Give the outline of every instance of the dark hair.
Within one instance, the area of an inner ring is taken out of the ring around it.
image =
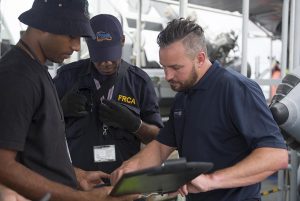
[[[197,52],[201,51],[201,50],[207,53],[206,44],[205,39],[204,32],[201,26],[197,24],[194,20],[190,20],[190,18],[185,19],[183,18],[178,18],[180,19],[175,19],[169,22],[164,30],[160,32],[157,38],[157,44],[162,48],[167,46],[177,41],[182,40],[183,45],[186,49],[187,55],[193,57],[195,56]]]

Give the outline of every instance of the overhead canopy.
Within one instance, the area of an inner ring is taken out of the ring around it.
[[[280,37],[281,33],[282,6],[284,0],[250,0],[249,7],[249,14],[250,20],[259,25],[263,27],[268,31],[272,33],[276,37]],[[187,2],[194,4],[207,7],[234,12],[236,11],[242,13],[243,0],[190,0]]]

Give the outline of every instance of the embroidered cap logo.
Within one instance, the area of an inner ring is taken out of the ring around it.
[[[107,41],[111,41],[112,39],[112,38],[111,34],[106,32],[100,31],[96,33],[96,36],[97,42]]]

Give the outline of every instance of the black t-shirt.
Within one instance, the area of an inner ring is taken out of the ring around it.
[[[0,130],[0,148],[3,148],[17,151],[17,159],[21,164],[51,180],[76,188],[77,184],[75,174],[68,153],[65,138],[65,129],[63,116],[56,91],[46,67],[41,65],[36,61],[32,59],[22,50],[17,47],[15,47],[2,58],[0,62]]]

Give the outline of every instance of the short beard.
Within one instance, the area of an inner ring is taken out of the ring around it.
[[[198,78],[195,67],[195,65],[193,65],[193,67],[188,79],[176,88],[171,86],[171,87],[174,91],[181,92],[185,91],[189,89],[195,85]]]

